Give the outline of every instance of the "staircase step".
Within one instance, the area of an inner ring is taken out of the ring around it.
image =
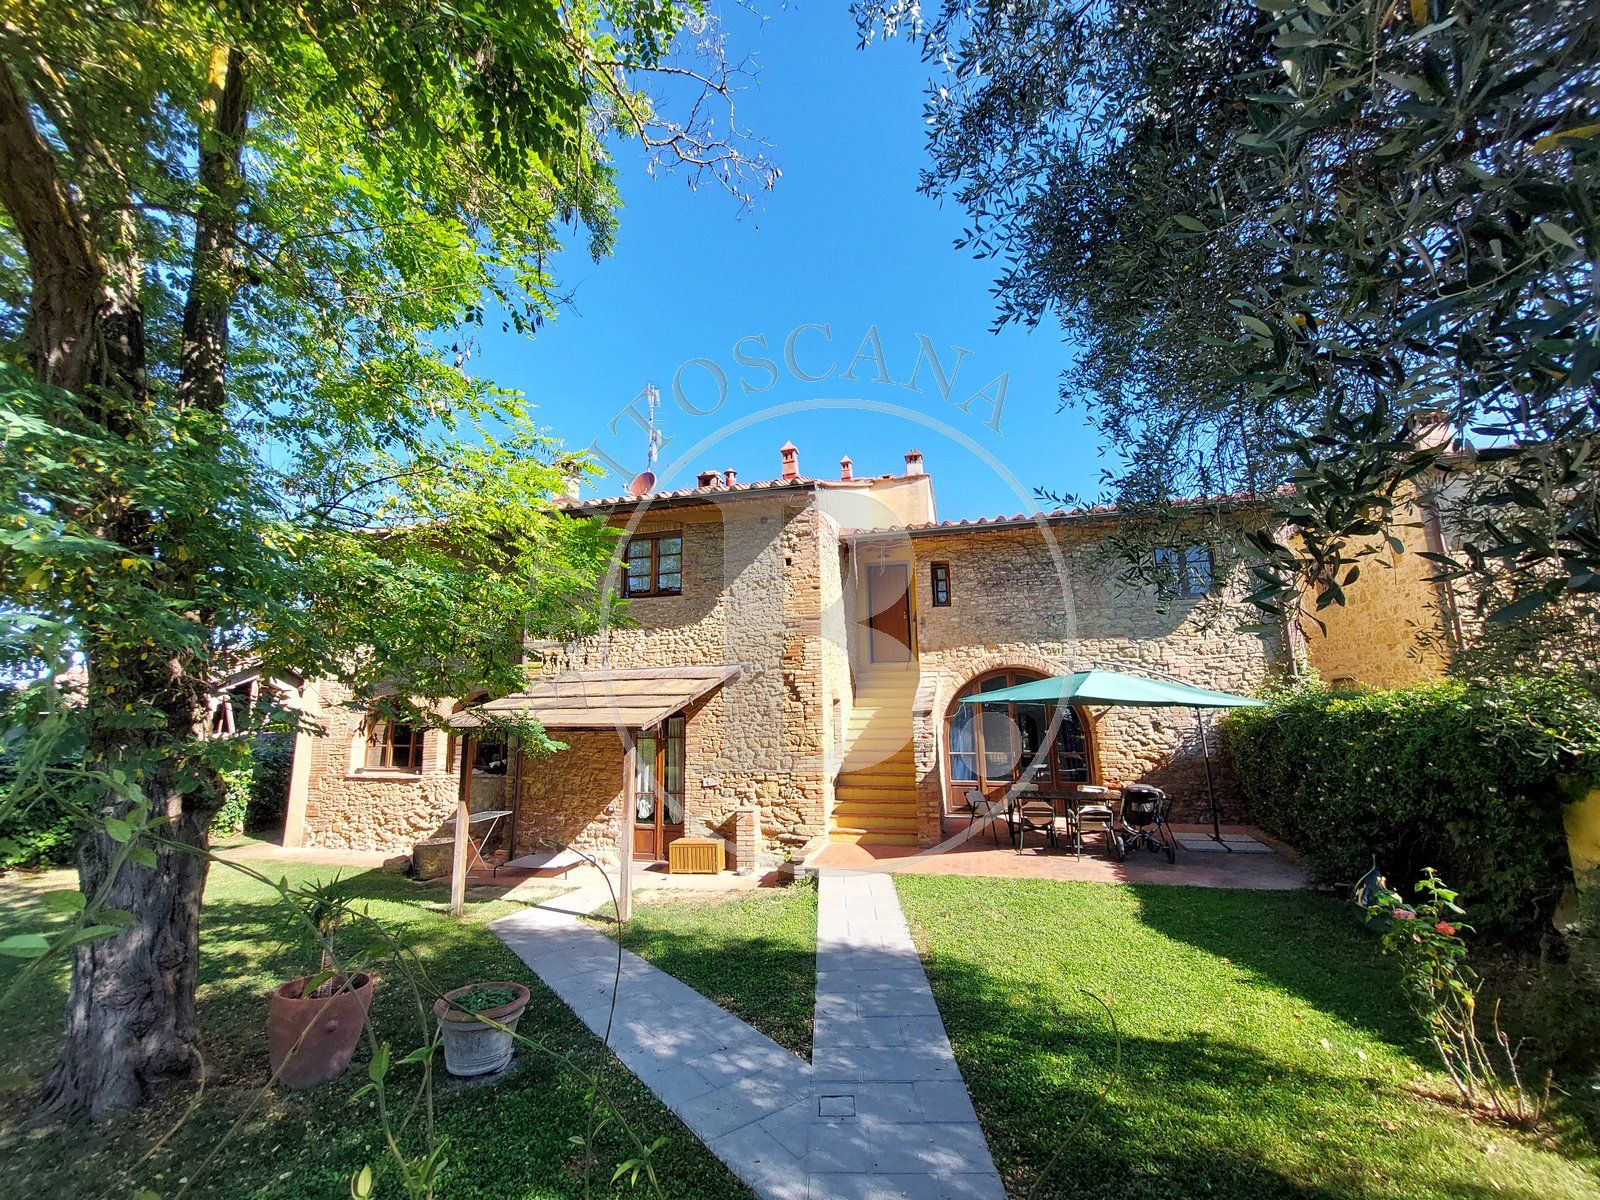
[[[888,729],[868,731],[846,739],[848,744],[876,748],[911,749],[914,742],[913,731],[909,727],[903,730],[892,730]]]
[[[917,798],[908,792],[898,795],[887,795],[867,797],[857,796],[836,798],[834,808],[835,813],[853,812],[858,813],[879,813],[900,811],[913,812],[917,807]]]
[[[903,832],[916,833],[916,821],[915,814],[867,815],[850,813],[841,815],[836,814],[831,828],[840,829],[865,830],[876,832]]]
[[[915,832],[899,833],[865,830],[836,829],[830,832],[829,839],[833,842],[851,844],[914,846],[919,842]]]
[[[915,748],[913,744],[890,741],[856,742],[850,744],[847,757],[858,757],[867,765],[874,765],[880,762],[903,762],[909,765],[915,763]]]
[[[878,792],[887,790],[911,793],[915,792],[915,774],[909,770],[873,772],[853,771],[840,772],[835,781],[835,789],[855,788]]]
[[[835,812],[855,811],[860,812],[881,812],[895,810],[914,810],[917,806],[917,796],[908,790],[897,793],[885,793],[866,795],[851,795],[835,796]]]
[[[902,755],[849,754],[838,774],[838,782],[845,782],[851,779],[893,779],[897,782],[908,782],[917,777],[917,760],[911,755]]]
[[[886,814],[864,814],[855,812],[835,813],[829,828],[867,829],[878,831],[888,831],[915,832],[917,825],[917,819],[914,811],[906,811]]]
[[[915,792],[917,788],[917,773],[901,763],[890,763],[891,770],[881,771],[840,771],[834,782],[834,790],[844,787],[865,787],[876,792],[889,789],[899,792]]]

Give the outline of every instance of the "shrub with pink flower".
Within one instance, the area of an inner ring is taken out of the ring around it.
[[[1517,1069],[1516,1050],[1500,1026],[1498,1001],[1493,1008],[1490,1044],[1486,1045],[1477,1025],[1478,976],[1466,961],[1467,945],[1461,934],[1473,929],[1460,919],[1466,912],[1458,903],[1458,893],[1448,887],[1431,867],[1415,887],[1420,901],[1409,904],[1380,877],[1364,905],[1368,927],[1383,930],[1383,952],[1399,957],[1413,1008],[1425,1022],[1442,1061],[1464,1103],[1475,1112],[1520,1125],[1533,1124],[1543,1107],[1545,1096],[1524,1089]]]

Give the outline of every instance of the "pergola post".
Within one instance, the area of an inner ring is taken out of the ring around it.
[[[632,893],[633,833],[636,798],[637,750],[633,729],[623,731],[623,781],[618,837],[619,867],[619,883],[616,900],[618,921],[628,921],[631,917]]]
[[[454,917],[464,916],[470,815],[469,811],[471,766],[475,753],[475,739],[469,732],[461,741],[460,773],[454,832],[451,878],[450,914]]]

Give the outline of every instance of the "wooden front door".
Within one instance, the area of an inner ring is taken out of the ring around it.
[[[674,716],[665,721],[658,732],[640,735],[637,742],[633,852],[635,860],[658,861],[665,859],[668,844],[684,835],[683,795],[684,717]]]
[[[867,593],[869,612],[869,653],[872,662],[906,662],[911,660],[911,623],[909,589],[909,568],[904,564],[870,565],[867,570]]]

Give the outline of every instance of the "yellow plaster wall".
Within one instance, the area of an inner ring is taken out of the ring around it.
[[[1304,610],[1322,621],[1323,630],[1308,616],[1302,622],[1308,661],[1326,682],[1349,681],[1375,688],[1395,687],[1441,677],[1449,661],[1436,634],[1443,628],[1438,587],[1428,579],[1436,567],[1419,553],[1431,549],[1421,510],[1412,505],[1395,532],[1405,551],[1396,552],[1382,537],[1371,540],[1378,553],[1361,558],[1360,577],[1346,589],[1346,603],[1316,610],[1314,593],[1304,598]]]
[[[1574,873],[1580,887],[1588,883],[1590,874],[1600,870],[1600,786],[1588,784],[1587,791],[1577,785],[1572,789],[1575,799],[1564,806],[1563,816]]]

